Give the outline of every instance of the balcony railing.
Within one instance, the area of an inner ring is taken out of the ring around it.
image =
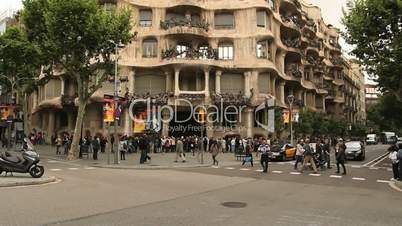
[[[288,47],[295,48],[300,48],[301,44],[301,42],[300,38],[283,38],[282,41],[282,43]]]
[[[297,64],[288,64],[286,67],[285,73],[288,75],[298,78],[301,78],[303,74],[302,73],[299,68]]]
[[[209,29],[209,23],[205,20],[193,20],[186,18],[173,18],[168,20],[162,21],[161,20],[160,25],[162,29],[167,30],[174,27],[180,27],[199,28],[205,30],[207,33]]]
[[[300,18],[297,16],[296,15],[290,16],[281,15],[281,18],[284,23],[294,26],[299,29],[303,28],[302,27]]]
[[[341,49],[341,47],[339,43],[335,40],[334,39],[330,39],[329,42],[330,45],[336,48]]]
[[[310,29],[315,32],[316,32],[318,31],[316,23],[315,24],[314,20],[310,19],[308,19],[305,25],[305,27],[309,28]]]
[[[343,60],[339,57],[334,57],[334,56],[330,58],[330,60],[333,65],[342,66],[343,64]]]
[[[168,49],[166,50],[162,50],[162,59],[171,59],[175,58],[186,59],[193,59],[191,60],[200,59],[210,59],[217,60],[218,58],[218,50],[214,49],[210,47],[201,49],[196,49],[190,46],[186,50],[180,51],[179,51],[175,48]]]

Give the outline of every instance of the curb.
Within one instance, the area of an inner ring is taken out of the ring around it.
[[[157,170],[176,169],[195,168],[210,167],[213,165],[211,164],[200,165],[182,166],[143,166],[145,167],[137,166],[128,166],[110,165],[99,165],[93,164],[92,167],[100,168],[113,169],[135,170]]]
[[[52,176],[45,179],[35,180],[30,181],[12,182],[0,183],[0,188],[7,187],[13,187],[24,186],[37,185],[41,185],[55,182],[57,181],[56,177]]]
[[[393,189],[398,191],[401,192],[402,192],[402,182],[400,181],[393,181],[395,182],[391,182],[390,185]]]

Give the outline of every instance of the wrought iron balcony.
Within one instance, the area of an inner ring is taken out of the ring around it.
[[[334,65],[338,66],[342,66],[343,65],[343,61],[340,57],[336,57],[334,56],[330,58],[331,63]]]
[[[152,103],[152,104],[159,105],[166,105],[168,102],[168,98],[173,96],[173,93],[171,92],[165,92],[156,94],[152,94],[149,92],[145,93],[140,93],[142,94],[137,93],[131,94],[126,95],[126,103],[129,105],[133,100],[140,99],[146,99],[150,98]]]
[[[291,16],[281,15],[281,18],[284,23],[297,27],[299,29],[303,28],[302,27],[300,18],[298,16],[294,15]]]
[[[341,47],[339,43],[334,39],[330,39],[329,42],[330,45],[336,48],[341,49]]]
[[[196,49],[190,46],[185,50],[181,51],[179,51],[175,48],[168,49],[166,50],[162,50],[162,59],[171,59],[175,58],[188,59],[196,60],[194,59],[212,59],[217,60],[218,58],[218,50],[214,49],[210,47],[200,49]]]
[[[307,21],[305,25],[305,27],[306,27],[315,32],[319,31],[318,30],[316,23],[315,24],[314,20],[310,19],[307,19]]]
[[[297,78],[301,78],[303,74],[302,73],[297,64],[289,64],[286,66],[286,70],[285,70],[287,75],[290,75]]]
[[[254,94],[252,89],[251,91],[251,96],[249,97],[247,97],[244,93],[240,91],[239,93],[230,93],[212,94],[211,97],[212,101],[218,106],[220,106],[220,103],[223,103],[225,106],[230,105],[240,106],[243,105],[249,105]]]
[[[301,42],[300,38],[283,38],[282,41],[282,43],[288,47],[295,48],[300,48],[301,44]]]
[[[208,32],[210,24],[205,20],[193,20],[186,18],[174,18],[167,20],[159,22],[162,29],[167,30],[174,27],[180,27],[199,28],[204,30],[207,32]]]

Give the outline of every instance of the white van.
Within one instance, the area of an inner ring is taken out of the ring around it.
[[[382,132],[381,135],[381,140],[383,144],[390,144],[394,142],[396,142],[396,136],[394,132]]]
[[[368,134],[366,138],[366,143],[367,145],[374,144],[374,145],[378,144],[378,139],[376,134]]]

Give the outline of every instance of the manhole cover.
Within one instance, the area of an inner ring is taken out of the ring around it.
[[[245,208],[247,205],[247,203],[241,202],[225,202],[221,203],[222,206],[230,208]]]

